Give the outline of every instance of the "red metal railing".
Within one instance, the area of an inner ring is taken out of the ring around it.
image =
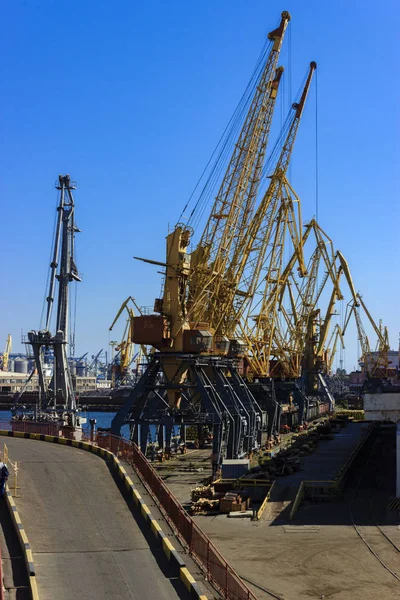
[[[183,545],[187,548],[191,556],[202,569],[210,581],[227,600],[258,600],[255,596],[215,547],[211,541],[197,525],[174,496],[137,446],[130,441],[110,434],[97,433],[95,442],[99,447],[110,450],[117,456],[131,465],[139,476]],[[33,432],[32,423],[21,420],[18,424],[18,431]],[[51,435],[51,424],[48,428],[49,434],[41,423],[36,432]],[[11,430],[10,422],[0,422],[0,429]],[[90,441],[90,432],[84,432],[84,439]]]
[[[174,496],[137,446],[132,442],[107,434],[97,436],[97,442],[99,446],[109,449],[121,459],[131,464],[142,480],[182,543],[188,550],[190,554],[205,573],[209,579],[224,597],[230,600],[256,600],[256,597],[245,584],[216,548],[211,541],[197,525]]]

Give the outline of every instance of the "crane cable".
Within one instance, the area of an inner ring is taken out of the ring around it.
[[[209,203],[211,196],[220,177],[222,171],[228,160],[248,108],[260,78],[263,71],[262,67],[269,44],[264,46],[264,51],[259,59],[247,86],[232,117],[220,140],[221,142],[230,124],[226,138],[221,148],[218,156],[199,197],[194,208],[191,213],[189,220],[191,222],[199,206],[200,208],[196,216],[197,218],[193,220],[193,228],[197,228]]]
[[[316,69],[315,74],[315,218],[317,225],[318,225],[319,198],[319,166],[318,153],[319,149],[318,144],[318,69]],[[318,275],[317,277],[317,286],[318,284]],[[318,309],[318,302],[317,305]]]
[[[315,159],[316,163],[315,176],[315,191],[316,213],[316,221],[318,225],[319,211],[319,156],[318,123],[318,70],[316,70],[315,77]]]
[[[57,189],[57,196],[56,209],[54,212],[53,233],[52,238],[50,249],[50,255],[48,263],[50,265],[53,259],[54,246],[58,212],[57,210],[59,205],[59,194]],[[42,306],[41,316],[40,318],[39,329],[42,329],[43,322],[45,310],[47,302],[47,297],[48,289],[50,274],[50,266],[47,272],[47,276],[44,295]]]
[[[263,71],[264,60],[270,49],[271,42],[266,40],[245,90],[236,108],[217,143],[210,157],[179,217],[178,222],[182,219],[191,202],[213,159],[218,152],[217,157],[197,200],[189,216],[189,224],[192,220],[200,205],[201,218],[208,203],[208,199],[212,192],[212,188],[216,181],[229,153],[230,147],[234,142],[234,138],[243,119],[244,114]],[[196,219],[197,222],[201,219]]]

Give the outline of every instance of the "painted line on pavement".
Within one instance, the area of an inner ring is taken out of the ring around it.
[[[164,553],[170,564],[174,575],[178,576],[195,600],[208,600],[207,596],[201,593],[198,584],[187,568],[184,560],[179,552],[175,548],[168,537],[163,531],[157,520],[153,516],[150,510],[144,501],[116,455],[109,451],[98,447],[93,444],[69,439],[56,436],[0,430],[0,435],[5,435],[9,437],[23,437],[27,439],[37,439],[48,442],[64,444],[98,454],[106,460],[111,459],[119,477],[123,480],[126,486],[131,493],[134,503],[140,507],[140,511],[145,521],[150,527],[153,534],[160,543]],[[23,546],[28,569],[32,568],[30,575],[32,596],[33,600],[39,600],[35,575],[34,565],[32,560],[28,562],[27,557],[32,558],[31,550],[28,542],[29,549]],[[10,504],[10,511],[12,515],[16,514],[20,524],[20,519],[10,492],[7,490],[7,498],[10,496],[15,508],[11,508],[11,501]],[[17,526],[18,534],[24,530]]]
[[[13,525],[19,539],[20,543],[22,549],[29,578],[30,589],[31,589],[32,600],[39,600],[39,596],[36,579],[36,574],[33,559],[31,547],[15,504],[14,498],[9,490],[8,486],[6,486],[5,493],[5,498],[8,510],[10,514]]]

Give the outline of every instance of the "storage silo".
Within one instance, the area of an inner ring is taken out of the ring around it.
[[[80,377],[84,377],[86,374],[86,365],[84,361],[79,361],[76,365],[76,375]]]
[[[14,372],[16,373],[27,374],[28,372],[28,360],[24,358],[19,357],[15,359],[14,364]]]

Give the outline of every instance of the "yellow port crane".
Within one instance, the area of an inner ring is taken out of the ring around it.
[[[140,309],[136,303],[135,299],[130,295],[122,304],[113,322],[109,328],[109,331],[111,331],[124,311],[126,311],[128,315],[121,342],[115,348],[118,353],[119,351],[119,364],[112,365],[112,371],[111,375],[112,379],[112,387],[129,384],[129,368],[132,362],[134,345],[133,338],[133,331],[135,314],[133,308],[129,306],[130,301],[134,306],[140,315],[141,313]],[[141,352],[147,357],[147,353],[145,347],[141,347]]]
[[[253,210],[258,189],[280,80],[283,70],[277,64],[286,29],[291,16],[285,10],[282,14],[279,27],[267,35],[271,45],[248,111],[203,233],[195,250],[189,256],[187,252],[192,232],[190,226],[179,224],[167,237],[166,263],[141,259],[147,262],[166,267],[164,294],[156,303],[155,310],[165,316],[164,337],[157,346],[165,351],[183,351],[183,331],[198,328],[198,323],[202,323],[202,330],[212,327],[220,306],[213,300],[219,297],[219,290],[223,288],[227,266],[236,260],[237,249],[244,239]]]
[[[9,363],[9,355],[12,351],[12,338],[11,334],[8,334],[6,341],[5,348],[2,357],[2,371],[8,371]]]
[[[228,300],[232,306],[225,304],[225,310],[221,311],[224,319],[230,323],[225,322],[223,329],[231,336],[238,328],[246,329],[250,313],[254,313],[254,300],[259,304],[258,299],[261,293],[263,299],[260,306],[259,328],[269,310],[266,305],[266,300],[271,296],[271,289],[278,290],[276,284],[279,280],[283,265],[284,252],[288,245],[286,238],[290,239],[297,259],[299,275],[304,276],[306,272],[302,248],[302,223],[300,202],[286,177],[298,130],[314,72],[317,65],[313,60],[310,64],[306,80],[299,102],[294,103],[292,117],[288,120],[287,133],[276,166],[270,178],[270,183],[253,217],[241,255],[241,264],[232,277],[238,282],[233,299]]]
[[[238,282],[229,277],[228,273],[234,273],[241,260],[242,247],[245,242],[261,178],[264,159],[280,80],[283,71],[282,67],[276,67],[290,15],[284,11],[278,28],[267,35],[273,43],[249,111],[235,146],[232,156],[197,248],[191,255],[191,270],[189,282],[189,294],[188,309],[191,321],[208,322],[214,329],[220,320],[223,307],[223,299]]]
[[[277,28],[268,35],[270,42],[257,65],[254,77],[244,96],[245,100],[234,120],[236,124],[242,121],[242,126],[203,232],[196,248],[190,254],[189,247],[193,230],[192,216],[196,210],[196,220],[200,219],[197,202],[188,222],[178,224],[167,237],[165,262],[140,259],[165,268],[163,296],[155,300],[154,310],[157,314],[134,317],[133,340],[137,343],[147,344],[155,348],[145,371],[122,409],[113,420],[112,431],[117,433],[123,423],[130,423],[132,439],[145,451],[150,423],[158,424],[168,432],[165,444],[169,445],[172,424],[192,424],[213,427],[213,463],[215,470],[223,455],[234,459],[260,444],[262,417],[261,410],[244,386],[236,367],[236,347],[214,326],[220,322],[222,301],[226,290],[226,274],[235,270],[241,256],[255,207],[257,193],[261,179],[268,138],[282,70],[277,63],[290,15],[284,12]],[[235,127],[230,125],[213,173],[216,177],[224,166],[228,145],[235,135]],[[216,180],[213,176],[206,184],[209,193]],[[204,209],[206,196],[200,194]],[[228,283],[237,286],[237,280]],[[245,115],[245,104],[249,108]]]
[[[337,322],[333,329],[330,337],[328,341],[326,349],[327,371],[328,374],[332,374],[334,359],[336,355],[339,339],[340,341],[341,349],[345,350],[344,328],[343,330]]]
[[[328,363],[330,342],[328,339],[332,318],[335,314],[335,303],[344,298],[340,285],[342,275],[344,275],[354,303],[358,306],[359,303],[347,262],[343,254],[335,249],[331,239],[315,220],[311,220],[305,227],[301,243],[302,249],[309,257],[305,272],[298,268],[298,253],[295,249],[284,267],[280,269],[279,274],[269,287],[268,293],[262,296],[259,305],[255,305],[255,316],[250,314],[242,327],[243,338],[246,342],[246,361],[248,365],[248,375],[250,379],[274,377],[296,380],[306,373],[306,382],[309,393],[315,393],[319,386],[319,373],[326,373],[329,369]],[[327,307],[323,310],[323,304],[327,300]]]
[[[371,315],[362,297],[358,294],[359,305],[363,310],[377,337],[376,349],[374,353],[371,348],[368,336],[366,335],[359,309],[354,304],[351,308],[355,317],[357,329],[361,350],[360,365],[361,363],[368,379],[382,378],[386,378],[389,365],[388,353],[390,346],[387,327],[384,327],[380,321],[378,326]]]

